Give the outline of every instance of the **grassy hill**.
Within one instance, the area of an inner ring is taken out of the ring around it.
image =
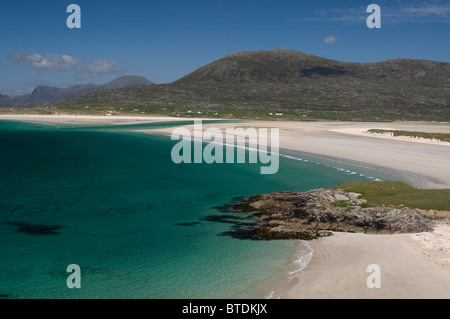
[[[197,70],[170,84],[146,85],[97,92],[73,98],[33,110],[35,112],[83,113],[100,114],[107,112],[118,114],[156,114],[188,116],[212,116],[238,118],[336,119],[345,120],[413,120],[450,121],[450,63],[421,60],[395,59],[373,63],[351,63],[331,60],[293,50],[278,49],[265,51],[236,52],[202,67]],[[277,112],[284,114],[280,116],[273,115]]]

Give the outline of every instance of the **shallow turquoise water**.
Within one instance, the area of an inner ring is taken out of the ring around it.
[[[364,168],[303,155],[283,153],[278,173],[274,175],[259,175],[260,164],[173,164],[170,157],[171,148],[176,142],[165,136],[132,133],[125,130],[147,128],[149,124],[120,127],[73,127],[0,121],[0,296],[7,298],[234,298],[255,295],[254,288],[275,275],[292,268],[292,257],[298,248],[297,241],[257,241],[228,236],[230,232],[255,221],[243,215],[224,211],[218,207],[231,203],[235,197],[275,191],[292,190],[304,191],[315,188],[332,186],[345,181],[383,179],[390,179],[388,175]],[[81,269],[81,289],[68,289],[66,266],[77,263]],[[166,126],[179,124],[150,124],[150,126]],[[261,298],[269,292],[261,292]]]

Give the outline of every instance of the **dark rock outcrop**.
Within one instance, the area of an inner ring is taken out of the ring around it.
[[[269,194],[265,194],[249,197],[247,202],[234,205],[233,210],[240,212],[255,211],[254,216],[259,218],[266,223],[250,231],[252,237],[258,239],[300,239],[309,240],[332,235],[332,231],[351,232],[357,232],[377,234],[412,233],[432,230],[431,221],[415,210],[406,208],[386,207],[364,207],[365,200],[360,198],[360,194],[348,192],[338,189],[319,189],[306,192],[281,192]]]

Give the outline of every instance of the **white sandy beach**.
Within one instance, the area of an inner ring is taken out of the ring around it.
[[[450,225],[441,222],[433,233],[389,235],[377,235],[337,233],[333,236],[311,241],[310,245],[314,250],[312,260],[298,277],[298,284],[282,298],[450,298]],[[412,131],[450,133],[450,125],[446,123],[421,123],[395,122],[391,123],[349,122],[305,122],[283,121],[245,121],[238,124],[228,123],[205,124],[204,129],[211,127],[223,128],[236,126],[245,127],[277,127],[280,131],[280,148],[323,156],[375,168],[397,174],[408,181],[412,185],[419,188],[450,188],[450,143],[374,135],[365,133],[369,129],[391,129]],[[4,119],[40,122],[81,124],[104,123],[115,123],[122,124],[160,121],[187,120],[180,118],[145,117],[39,116],[14,116],[0,115],[0,119]],[[365,281],[369,275],[366,271],[369,264],[378,264],[381,270],[381,288],[368,288]],[[172,129],[159,129],[151,132],[170,134]]]
[[[61,124],[78,124],[82,125],[97,124],[132,124],[149,122],[176,121],[180,121],[187,120],[184,118],[175,117],[137,116],[125,116],[81,115],[18,115],[0,114],[0,120],[35,122]]]
[[[383,235],[358,234],[352,233],[336,233],[332,236],[308,242],[314,250],[312,260],[297,278],[297,282],[293,289],[281,298],[323,298],[338,299],[342,298],[361,299],[397,299],[420,299],[431,298],[435,299],[450,298],[450,225],[441,224],[431,233]],[[380,266],[380,288],[368,288],[366,279],[372,274],[367,271],[367,267],[372,264]]]

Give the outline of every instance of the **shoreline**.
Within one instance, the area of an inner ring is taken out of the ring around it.
[[[0,120],[18,121],[47,123],[54,124],[91,124],[95,123],[96,125],[100,121],[104,124],[133,124],[145,122],[151,123],[154,122],[179,121],[184,121],[189,120],[185,118],[161,116],[162,117],[154,116],[113,116],[91,115],[30,115],[20,114],[16,115],[4,114],[0,114]]]
[[[302,155],[313,156],[372,169],[386,173],[391,175],[395,175],[417,188],[450,188],[450,182],[442,184],[443,178],[439,181],[424,174],[400,168],[395,168],[389,167],[363,160],[351,158],[347,155],[343,154],[328,154],[329,152],[312,151],[303,149],[294,143],[290,142],[285,145],[280,143],[280,150],[297,153]],[[93,115],[18,115],[0,114],[0,120],[50,123],[55,124],[92,124],[102,120],[102,124],[132,124],[138,122],[146,122],[150,123],[172,121],[179,121],[194,120],[194,118],[187,118],[160,116],[115,116]],[[448,133],[450,133],[450,123],[426,122],[347,122],[331,121],[317,122],[285,121],[281,120],[273,121],[247,121],[237,120],[233,123],[240,127],[244,127],[250,124],[259,124],[255,126],[275,127],[282,128],[285,123],[289,125],[293,123],[297,126],[310,126],[316,124],[321,126],[328,125],[334,126],[359,124],[364,125],[371,124],[370,127],[380,125],[386,128],[388,124],[428,126],[444,126],[448,128]],[[432,145],[449,147],[450,143],[443,142],[425,141],[418,139],[405,139],[396,137],[384,136],[377,136],[376,134],[362,133],[357,129],[335,129],[331,128],[330,132],[356,137],[365,137],[371,139],[379,139],[387,141],[399,141],[416,143],[420,143],[424,145]],[[161,134],[170,136],[172,129],[156,129],[152,130],[141,130],[135,132]],[[226,128],[229,124],[218,123],[213,125]],[[222,119],[217,119],[201,118],[201,120],[215,120],[219,121]],[[203,124],[206,129],[214,124]],[[280,135],[280,142],[283,140],[283,136]],[[189,128],[189,125],[183,127]],[[278,125],[270,125],[274,123]]]
[[[256,127],[278,128],[280,137],[280,150],[315,156],[369,168],[395,175],[403,178],[416,188],[431,189],[450,189],[450,143],[430,141],[431,142],[415,139],[398,139],[394,137],[380,137],[369,134],[354,134],[355,130],[375,128],[408,129],[416,131],[424,131],[450,133],[450,123],[422,123],[400,122],[387,123],[369,122],[334,122],[254,121],[240,121],[235,123],[223,123],[203,124],[203,130],[213,127],[221,130],[231,126],[244,127]],[[172,129],[164,129],[144,130],[141,132],[147,132],[171,134]],[[192,130],[192,125],[183,125],[182,127]]]
[[[450,226],[448,222],[437,223],[434,232],[405,234],[381,235],[334,232],[333,236],[321,238],[308,242],[314,252],[311,260],[296,278],[296,282],[290,290],[279,297],[283,299],[446,299],[450,298],[450,235]],[[367,280],[371,273],[367,271],[367,267],[374,264],[380,265],[380,288],[368,288]],[[433,248],[427,247],[426,244],[436,246]]]
[[[332,236],[321,238],[307,242],[313,250],[312,258],[306,266],[296,277],[294,286],[286,293],[282,294],[282,298],[450,298],[450,223],[439,223],[434,232],[413,234],[373,235],[358,233],[336,233]],[[225,128],[231,125],[242,127],[278,127],[280,131],[280,150],[302,153],[386,171],[405,178],[414,186],[420,188],[450,188],[450,147],[442,144],[410,140],[400,140],[388,137],[367,136],[351,130],[363,130],[373,128],[404,129],[414,131],[435,131],[450,133],[450,123],[416,123],[394,122],[390,123],[368,122],[336,122],[240,121],[235,123],[223,123],[203,124],[205,130],[209,127]],[[74,124],[89,124],[99,120],[114,124],[121,124],[141,122],[195,120],[186,118],[156,117],[144,117],[52,116],[6,116],[0,115],[0,119],[60,122]],[[369,275],[366,270],[369,264],[379,264],[381,271],[381,288],[368,288],[365,281]],[[149,130],[146,133],[161,134],[170,134],[173,128]]]

